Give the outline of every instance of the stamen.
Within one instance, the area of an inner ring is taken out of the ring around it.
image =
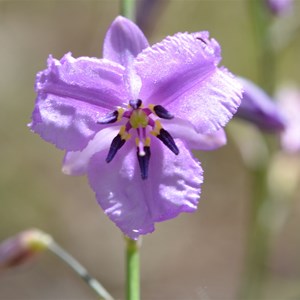
[[[128,132],[126,128],[126,126],[121,126],[119,133],[121,136],[121,138],[127,141],[131,136]]]
[[[107,124],[116,122],[118,118],[118,114],[119,114],[117,110],[115,111],[114,111],[108,114],[97,121],[98,124]]]
[[[141,149],[137,148],[137,156],[140,168],[141,174],[142,179],[144,180],[148,178],[149,163],[151,154],[150,147],[148,146],[144,146],[143,152],[146,154],[142,156],[140,156],[140,150]]]
[[[108,163],[112,161],[116,154],[119,149],[125,144],[126,140],[124,140],[122,139],[120,134],[118,134],[112,141],[108,154],[106,158],[106,162]]]
[[[138,99],[134,100],[130,100],[129,102],[129,104],[133,109],[137,109],[140,108],[142,104],[142,100]]]
[[[159,121],[157,120],[156,119],[154,130],[150,132],[152,134],[162,141],[173,153],[177,155],[179,154],[179,150],[175,143],[174,139],[172,137],[169,133],[169,132],[162,128],[162,127]]]
[[[123,115],[124,111],[124,109],[120,108],[119,109],[109,113],[105,116],[101,118],[96,122],[99,124],[106,124],[115,123],[116,121],[120,121]]]
[[[155,105],[151,104],[147,107],[143,107],[142,100],[138,99],[134,100],[130,100],[128,106],[127,110],[120,108],[108,114],[96,122],[100,124],[107,124],[119,121],[123,118],[127,119],[123,126],[121,126],[119,133],[113,138],[106,159],[107,164],[112,161],[116,154],[123,146],[127,140],[131,138],[130,130],[135,129],[137,136],[135,140],[137,149],[137,156],[141,174],[143,180],[148,178],[149,163],[151,154],[150,149],[150,144],[151,140],[149,136],[149,127],[152,128],[151,134],[157,138],[176,155],[179,155],[179,150],[173,138],[168,131],[162,128],[160,121],[156,118],[152,119],[150,115],[153,114],[159,118],[168,119],[172,119],[173,115],[161,105]]]
[[[165,119],[171,119],[175,117],[167,110],[162,106],[160,105],[156,105],[150,104],[152,105],[149,105],[150,110],[159,117]]]
[[[108,154],[106,158],[106,162],[108,163],[112,161],[112,160],[115,156],[117,152],[125,143],[131,136],[128,132],[126,132],[125,126],[122,126],[119,133],[112,141]]]
[[[174,139],[172,137],[169,133],[169,132],[162,128],[160,131],[159,135],[157,135],[157,138],[161,140],[175,155],[177,155],[179,154],[179,150],[175,143]]]

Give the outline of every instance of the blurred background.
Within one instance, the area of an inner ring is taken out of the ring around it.
[[[119,13],[119,2],[114,0],[84,1],[0,1],[0,140],[0,241],[24,229],[37,227],[53,235],[58,242],[70,252],[118,299],[124,299],[124,242],[121,233],[104,214],[96,202],[93,192],[84,177],[69,177],[61,173],[61,163],[64,153],[41,139],[27,128],[35,100],[34,86],[35,74],[46,67],[46,59],[50,53],[58,59],[71,50],[74,57],[83,56],[102,57],[102,44],[105,33],[110,24]],[[249,175],[238,150],[230,137],[227,145],[218,151],[197,153],[205,172],[205,182],[198,211],[193,214],[183,214],[177,218],[157,225],[154,233],[144,237],[141,258],[142,299],[168,299],[235,300],[241,281],[246,250],[246,236],[251,190]],[[234,73],[256,81],[258,75],[257,52],[246,0],[188,0],[158,1],[155,10],[145,11],[140,23],[151,44],[179,31],[195,31],[208,30],[222,45],[222,63]],[[0,274],[0,299],[95,299],[94,295],[82,281],[50,253],[44,253],[32,263]],[[285,222],[274,239],[267,267],[270,272],[265,291],[265,299],[300,299],[300,191],[298,187]],[[300,86],[300,37],[277,59],[277,82],[293,81]],[[281,22],[287,26],[300,16],[300,1],[296,0],[290,16],[283,16]],[[283,173],[289,170],[282,168]]]

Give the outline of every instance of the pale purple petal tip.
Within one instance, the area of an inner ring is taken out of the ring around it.
[[[103,49],[103,57],[127,67],[133,62],[133,60],[141,51],[149,46],[148,42],[142,31],[140,30],[138,26],[131,21],[121,16],[118,16],[111,25],[108,30],[105,37]]]
[[[278,132],[282,131],[285,127],[285,119],[280,109],[267,93],[259,87],[250,81],[244,78],[240,78],[238,79],[243,86],[244,92],[241,105],[238,110],[236,116],[252,123],[259,127],[261,129],[272,132]]]

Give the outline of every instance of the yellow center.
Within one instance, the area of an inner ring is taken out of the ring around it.
[[[130,117],[130,119],[129,121],[133,129],[134,127],[135,129],[140,127],[144,128],[147,127],[148,123],[148,117],[146,113],[142,110],[140,109],[138,109],[133,111]]]

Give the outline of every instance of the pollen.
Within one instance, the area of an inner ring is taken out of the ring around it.
[[[125,126],[121,126],[119,133],[120,136],[122,140],[128,141],[126,140],[130,139],[131,135],[132,134],[130,134],[126,131],[126,127]]]
[[[150,133],[155,136],[158,136],[162,128],[162,126],[159,120],[157,120],[156,119],[155,124],[153,129]]]

